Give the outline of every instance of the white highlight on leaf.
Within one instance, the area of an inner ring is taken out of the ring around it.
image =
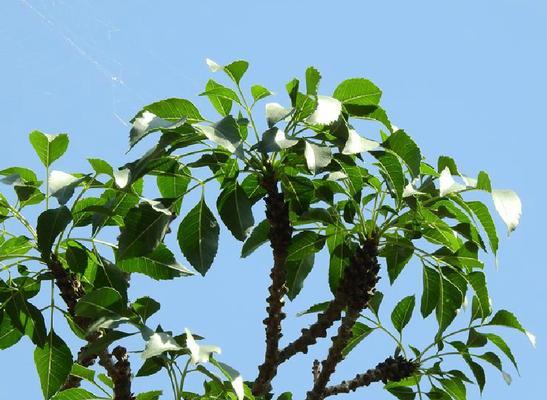
[[[405,187],[403,191],[403,198],[404,198],[416,195],[421,195],[425,193],[418,191],[413,185],[419,180],[415,179],[413,182],[409,182]]]
[[[512,381],[512,379],[511,375],[504,371],[501,371],[502,375],[502,376],[504,380],[507,384],[507,385],[511,385]]]
[[[72,175],[58,170],[52,170],[49,175],[49,191],[51,195],[54,195],[61,190],[73,184],[80,179]]]
[[[323,96],[319,95],[317,98],[317,105],[316,109],[306,120],[307,123],[314,125],[328,125],[338,120],[342,110],[342,103],[338,100],[334,98],[327,96]]]
[[[231,384],[238,399],[239,400],[243,400],[244,398],[244,392],[243,379],[241,375],[232,380]]]
[[[292,109],[288,109],[284,107],[278,103],[267,103],[265,106],[265,111],[267,123],[269,127],[273,127],[277,122],[281,121],[291,114],[293,110]]]
[[[186,117],[174,122],[171,122],[157,116],[153,113],[149,111],[144,111],[141,116],[134,119],[130,134],[130,141],[132,146],[149,133],[161,129],[174,129],[182,125],[186,122]]]
[[[469,187],[475,188],[476,187],[478,182],[477,179],[472,178],[462,175],[460,175],[466,186]]]
[[[211,72],[217,72],[223,69],[223,67],[219,64],[212,60],[208,58],[205,59],[207,60],[205,60]]]
[[[211,345],[198,345],[188,328],[185,328],[186,338],[186,344],[188,349],[190,350],[192,363],[195,364],[208,362],[212,353],[220,354],[221,352],[220,347]]]
[[[130,170],[127,168],[125,168],[120,170],[116,170],[112,173],[114,174],[114,179],[115,183],[118,188],[122,189],[126,187],[129,181],[130,174]]]
[[[327,180],[332,181],[337,181],[346,179],[348,177],[347,174],[341,171],[334,171],[336,172],[329,173],[326,178]]]
[[[53,142],[59,135],[60,134],[46,134],[48,133],[44,134],[46,137],[49,143]]]
[[[371,151],[379,147],[380,145],[378,142],[361,137],[353,128],[349,130],[348,138],[342,151],[343,154],[355,154],[360,153],[366,151]]]
[[[533,347],[536,348],[536,342],[537,340],[535,335],[530,332],[526,330],[525,333]]]
[[[514,191],[509,190],[492,189],[492,196],[495,208],[507,227],[509,234],[516,229],[519,223],[522,212],[522,204],[520,199]]]
[[[149,204],[155,211],[160,212],[166,215],[172,215],[172,212],[159,201],[155,200],[149,199],[144,198],[143,201]]]
[[[318,167],[319,169],[327,166],[331,162],[332,156],[330,148],[323,146],[316,145],[307,141],[305,143],[305,151],[304,153],[308,168],[314,175]]]
[[[243,379],[240,373],[236,370],[230,366],[222,362],[218,362],[218,364],[222,369],[223,374],[229,379],[238,399],[239,400],[244,400],[244,384]]]
[[[440,197],[445,196],[452,193],[456,193],[466,189],[466,186],[456,182],[453,178],[450,171],[448,167],[445,167],[442,171],[439,178],[440,190]]]
[[[141,354],[141,358],[145,360],[152,357],[157,356],[167,351],[177,351],[183,349],[175,340],[172,336],[164,332],[155,332],[150,335],[148,339],[144,350]]]

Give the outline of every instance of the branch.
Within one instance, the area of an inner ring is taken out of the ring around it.
[[[267,300],[267,309],[268,315],[264,321],[266,334],[266,346],[264,362],[259,367],[259,373],[253,385],[252,393],[256,396],[263,395],[271,391],[271,382],[277,373],[277,368],[279,364],[279,341],[282,335],[281,330],[281,322],[286,316],[282,310],[284,301],[283,297],[287,293],[285,264],[293,230],[289,220],[289,208],[285,202],[283,193],[278,190],[278,182],[270,164],[266,164],[267,171],[261,182],[267,193],[265,200],[266,206],[266,216],[270,224],[269,238],[273,253],[274,263],[270,273],[271,283]]]
[[[325,310],[318,314],[316,322],[307,328],[302,329],[300,337],[288,345],[280,351],[279,360],[279,364],[287,360],[293,356],[301,352],[306,354],[310,346],[316,344],[318,337],[326,337],[328,329],[337,321],[341,318],[342,311],[346,305],[345,299],[342,294],[337,292],[335,299],[330,302]]]
[[[307,393],[306,400],[318,400],[322,399],[325,388],[338,363],[343,359],[343,350],[351,337],[353,327],[361,311],[351,308],[343,318],[336,336],[332,339],[333,343],[329,350],[327,358],[321,363],[321,369],[314,383],[312,390]]]
[[[92,365],[97,357],[100,359],[99,364],[103,366],[114,383],[114,400],[133,400],[134,398],[131,394],[131,376],[130,365],[126,353],[126,349],[120,346],[116,347],[112,352],[117,361],[115,365],[112,362],[111,357],[105,349],[97,354],[89,352],[89,348],[102,336],[98,333],[94,333],[85,337],[88,343],[82,347],[78,353],[77,362],[83,366],[88,367]],[[55,254],[51,254],[47,263],[48,267],[53,274],[56,286],[59,288],[61,297],[65,302],[67,306],[67,310],[77,326],[85,332],[93,321],[88,318],[80,317],[75,315],[75,307],[78,301],[86,292],[75,274],[65,269]],[[79,387],[82,379],[80,377],[69,375],[66,380],[61,390]]]
[[[388,382],[397,382],[409,377],[417,370],[417,364],[402,357],[402,355],[395,358],[390,357],[378,364],[375,368],[367,370],[364,374],[359,374],[349,381],[342,381],[339,385],[330,386],[325,388],[323,398],[330,396],[354,391],[360,387],[368,386],[374,382],[382,382],[385,384]]]
[[[127,355],[127,351],[123,346],[118,346],[113,349],[112,354],[109,354],[105,351],[99,355],[99,364],[104,367],[112,381],[113,382],[114,400],[135,400],[135,398],[131,392],[131,370],[129,361]],[[112,356],[113,356],[117,362],[113,363]]]
[[[344,358],[343,351],[352,335],[352,329],[360,315],[361,310],[366,307],[375,290],[378,279],[379,265],[377,259],[377,240],[374,238],[365,240],[362,246],[357,249],[344,273],[344,278],[340,283],[339,292],[344,295],[348,309],[343,319],[336,335],[332,340],[332,344],[328,352],[327,358],[321,364],[321,369],[314,383],[312,390],[307,393],[306,400],[321,400],[324,396],[326,387],[339,362]]]

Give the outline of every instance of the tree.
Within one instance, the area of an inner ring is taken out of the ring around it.
[[[13,186],[14,194],[0,195],[2,279],[0,283],[0,349],[9,348],[26,335],[35,345],[34,359],[45,399],[159,399],[161,390],[133,395],[131,380],[158,373],[168,373],[175,399],[291,399],[291,393],[276,394],[271,382],[284,362],[299,353],[305,353],[334,326],[338,326],[325,359],[310,362],[312,374],[306,400],[317,400],[382,382],[385,389],[399,399],[466,399],[466,385],[476,383],[482,392],[486,379],[483,363],[494,365],[508,382],[511,376],[502,368],[502,355],[518,368],[508,343],[490,328],[502,325],[525,333],[533,343],[535,339],[508,310],[492,310],[483,259],[487,250],[496,256],[499,240],[489,207],[475,198],[467,199],[469,191],[487,193],[510,232],[517,228],[522,206],[514,191],[494,189],[486,172],[481,171],[475,179],[462,174],[453,158],[440,156],[435,167],[425,161],[417,144],[405,131],[394,126],[379,104],[382,90],[364,77],[342,81],[331,96],[319,95],[320,73],[313,67],[306,69],[304,84],[294,78],[286,86],[291,105],[265,104],[267,129],[262,132],[255,120],[255,105],[273,94],[263,86],[252,85],[247,99],[240,84],[249,64],[239,60],[223,66],[207,59],[211,71],[225,73],[232,87],[209,80],[203,93],[221,117],[217,122],[208,121],[190,101],[173,97],[147,105],[133,118],[129,141],[131,148],[148,135],[159,133],[157,144],[141,157],[117,169],[102,159],[88,159],[92,172],[70,174],[50,168],[66,151],[70,140],[66,134],[50,135],[34,130],[28,138],[45,168],[44,184],[33,170],[15,166],[0,171],[3,183]],[[130,275],[138,272],[158,281],[207,273],[215,261],[221,225],[216,217],[242,245],[243,259],[267,242],[272,248],[271,282],[267,298],[264,359],[254,380],[245,382],[237,370],[217,360],[218,347],[200,344],[201,337],[189,331],[173,332],[147,326],[147,319],[161,307],[152,297],[127,298]],[[287,344],[281,343],[284,302],[298,296],[319,252],[328,253],[331,300],[310,306],[304,313],[317,315],[315,321]],[[330,382],[336,366],[373,331],[385,334],[395,347],[387,346],[385,359],[343,382]],[[391,312],[391,327],[382,321],[382,293],[375,288],[381,276],[393,283],[410,262],[420,264],[423,286],[414,294],[402,298]],[[404,341],[405,326],[419,313],[424,319],[434,314],[438,326],[430,344],[419,349]],[[85,343],[75,355],[52,325],[54,313],[62,313],[74,335]],[[142,365],[129,358],[123,340],[136,332],[143,338]],[[195,271],[183,267],[163,241],[171,231],[176,232],[181,251]],[[190,393],[183,383],[189,373],[204,374],[204,394]],[[201,189],[201,197],[186,215],[179,215],[187,193]],[[51,291],[50,304],[37,306],[30,300],[41,291]],[[381,125],[380,136],[368,139],[357,132],[359,123],[369,131]],[[471,305],[467,325],[456,317],[469,298]],[[205,185],[218,185],[217,199],[205,199]],[[28,209],[46,206],[33,224]],[[155,177],[153,196],[146,195],[143,186]],[[103,237],[112,229],[120,231],[114,244]],[[468,368],[450,364],[453,357],[459,357]]]

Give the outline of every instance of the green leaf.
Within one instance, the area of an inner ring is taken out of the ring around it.
[[[247,239],[244,243],[242,247],[241,253],[241,257],[244,258],[248,256],[264,243],[268,242],[269,238],[270,224],[268,220],[264,220],[255,227]]]
[[[0,245],[0,255],[4,261],[12,257],[14,258],[25,254],[33,248],[32,242],[25,236],[17,236],[9,238]]]
[[[253,205],[259,200],[263,198],[267,193],[266,191],[260,183],[260,178],[255,174],[248,174],[243,180],[241,184],[242,189],[244,190],[249,200]]]
[[[414,251],[414,247],[411,241],[403,237],[396,236],[389,239],[382,251],[380,255],[386,258],[387,268],[390,282],[392,285],[412,256]]]
[[[251,88],[251,93],[255,102],[256,102],[273,94],[273,93],[264,87],[260,85],[252,85]]]
[[[484,333],[483,335],[493,344],[497,347],[507,356],[514,366],[517,371],[518,371],[518,366],[515,358],[510,348],[504,340],[504,339],[497,335],[492,333]]]
[[[6,349],[18,343],[23,335],[23,333],[16,328],[12,323],[11,319],[7,313],[1,314],[0,312],[0,350]]]
[[[454,283],[453,283],[439,274],[440,285],[439,283],[439,294],[438,303],[436,309],[436,316],[439,326],[438,334],[441,334],[447,328],[457,315],[457,311],[463,302],[463,294]]]
[[[42,212],[38,218],[37,225],[37,235],[38,239],[37,244],[38,248],[43,255],[47,255],[49,254],[57,236],[65,229],[72,220],[72,216],[69,209],[65,206],[54,209],[50,209]]]
[[[157,186],[163,198],[177,198],[184,195],[191,179],[191,172],[187,167],[177,163],[174,169],[161,173],[157,178]]]
[[[485,274],[479,271],[475,271],[468,274],[467,278],[474,291],[476,296],[479,301],[480,309],[480,314],[483,319],[489,316],[492,311],[489,298],[487,285],[486,280]]]
[[[9,302],[5,303],[4,302],[6,311],[14,327],[16,328],[30,338],[33,343],[38,346],[44,346],[46,339],[46,329],[44,319],[41,312],[33,305],[26,300],[20,292],[15,292]]]
[[[43,133],[39,131],[34,131],[29,134],[29,139],[38,156],[45,167],[49,167],[52,163],[61,157],[67,149],[69,143],[68,134],[62,134],[52,135]]]
[[[101,159],[95,158],[87,158],[88,161],[95,172],[97,174],[104,174],[112,177],[114,175],[114,171],[111,165],[107,162]]]
[[[100,400],[104,399],[97,396],[91,393],[86,390],[79,388],[69,388],[71,389],[64,390],[56,394],[51,400]]]
[[[306,257],[318,252],[323,248],[326,239],[325,236],[318,234],[312,231],[303,231],[294,236],[289,246],[286,261],[298,261]]]
[[[200,201],[187,215],[180,224],[177,236],[180,248],[183,254],[194,268],[203,275],[208,271],[216,255],[218,246],[219,228],[218,223],[202,197]]]
[[[332,159],[332,153],[329,147],[317,145],[312,143],[308,141],[305,141],[305,147],[304,154],[308,168],[312,174],[315,174],[317,170],[325,167],[329,165]]]
[[[168,98],[145,106],[144,109],[152,113],[158,117],[166,120],[172,122],[180,121],[181,119],[186,118],[189,123],[193,123],[203,121],[203,118],[196,107],[189,101],[185,99],[173,98]]]
[[[128,258],[117,262],[117,267],[126,272],[134,273],[135,272],[144,274],[156,280],[167,280],[179,277],[189,276],[193,275],[193,273],[178,263],[173,254],[165,245],[159,244],[157,248],[151,253],[144,256]]]
[[[402,130],[398,130],[388,137],[388,138],[383,144],[384,147],[393,151],[406,163],[413,177],[420,176],[421,154],[420,149],[412,139]]]
[[[133,118],[129,141],[130,145],[130,149],[146,136],[151,133],[161,130],[173,130],[182,126],[187,122],[187,118],[183,116],[179,119],[172,121],[162,118],[148,110],[144,110]]]
[[[40,380],[42,391],[45,399],[51,398],[61,387],[70,373],[72,366],[72,355],[70,350],[63,340],[52,331],[46,343],[43,347],[36,347],[34,354],[34,360]]]
[[[236,60],[229,64],[224,66],[223,68],[227,75],[238,85],[243,76],[247,70],[249,66],[248,62],[244,60]]]
[[[155,250],[162,241],[169,228],[173,216],[167,209],[150,201],[141,203],[137,206],[129,210],[124,219],[124,225],[120,230],[120,235],[118,239],[118,251],[117,255],[119,260],[148,255]]]
[[[378,316],[380,307],[384,297],[383,293],[377,290],[376,290],[374,294],[370,300],[368,304],[368,308],[374,315]]]
[[[119,292],[112,288],[108,287],[104,287],[95,290],[83,296],[77,303],[75,309],[76,315],[93,318],[97,318],[101,316],[107,316],[115,314],[119,315],[123,313],[125,306],[122,297]]]
[[[300,214],[309,208],[310,203],[314,195],[314,186],[312,181],[302,176],[289,176],[284,174],[281,176],[282,184],[282,188],[293,210]]]
[[[339,283],[343,276],[345,269],[350,264],[351,251],[350,247],[347,245],[346,240],[347,231],[344,227],[329,225],[326,230],[327,240],[327,245],[329,249],[330,256],[329,265],[329,286],[332,293],[336,293]]]
[[[390,387],[386,387],[386,390],[396,397],[397,399],[402,400],[414,400],[416,395],[416,394],[411,388],[403,386],[392,386]]]
[[[298,139],[291,138],[287,137],[284,131],[276,127],[272,127],[263,133],[261,141],[257,143],[256,147],[260,152],[265,153],[275,152],[295,146],[298,142]]]
[[[295,299],[303,287],[304,281],[313,267],[315,258],[315,254],[313,253],[305,256],[297,260],[288,260],[285,265],[286,273],[286,282],[288,290],[287,295],[291,301]]]
[[[230,115],[228,115],[218,122],[211,125],[198,125],[194,126],[210,140],[226,149],[232,153],[237,151],[242,141],[236,120]]]
[[[413,294],[412,296],[408,296],[399,301],[392,312],[391,316],[391,320],[396,330],[401,333],[404,328],[408,323],[411,319],[415,304],[415,297]]]
[[[316,96],[318,92],[318,86],[321,79],[321,75],[317,69],[311,66],[307,68],[305,75],[306,81],[306,94],[309,95]]]
[[[146,296],[140,298],[136,300],[131,304],[131,308],[141,317],[145,324],[148,318],[159,310],[161,306],[158,302],[150,297]]]
[[[202,93],[202,95],[207,95],[211,103],[216,110],[223,116],[225,116],[229,114],[232,108],[233,100],[231,99],[216,93],[213,89],[224,88],[224,86],[219,84],[212,79],[207,82],[206,87],[206,92]]]
[[[365,338],[371,333],[375,330],[375,329],[368,326],[360,322],[356,322],[352,329],[352,334],[345,348],[343,349],[342,354],[346,356]]]
[[[483,367],[479,364],[475,362],[471,359],[471,357],[466,356],[464,357],[463,357],[465,361],[468,365],[472,372],[479,387],[481,393],[481,395],[484,388],[486,381],[486,376]]]
[[[497,234],[495,225],[490,213],[486,205],[479,201],[471,201],[466,203],[476,216],[480,222],[483,228],[486,233],[489,240],[490,247],[495,255],[497,253],[499,240]]]
[[[236,92],[229,88],[217,83],[212,80],[208,81],[208,87],[206,91],[200,94],[200,96],[207,96],[211,99],[212,98],[220,99],[231,102],[235,102],[241,104],[239,97]],[[229,113],[223,114],[223,108],[221,108],[221,114],[225,115]],[[209,83],[214,82],[211,84]],[[230,106],[231,109],[231,103]]]
[[[332,301],[328,301],[320,303],[314,305],[310,307],[306,310],[298,313],[297,314],[298,317],[309,314],[317,313],[325,311],[328,307],[331,302]]]
[[[222,220],[235,238],[241,241],[245,240],[251,227],[254,225],[254,220],[251,208],[251,204],[245,192],[237,182],[235,182],[224,189],[220,194],[217,200],[217,209]]]
[[[361,78],[352,78],[344,81],[338,85],[332,96],[339,100],[345,105],[347,104],[352,105],[376,105],[379,103],[382,93],[380,89],[369,80]]]
[[[164,393],[160,390],[156,391],[150,391],[141,393],[136,396],[136,400],[159,400],[160,396]]]
[[[78,178],[70,174],[60,171],[52,170],[48,176],[49,186],[49,194],[57,199],[60,205],[65,205],[70,199],[73,196],[75,188],[83,181],[87,178],[86,177]]]
[[[520,323],[514,314],[506,310],[501,310],[497,312],[487,324],[492,325],[503,326],[513,328],[524,333],[526,333],[525,329]]]
[[[453,378],[455,379],[439,379],[439,381],[446,392],[449,393],[452,398],[456,400],[466,400],[467,398],[466,393],[466,389],[464,383],[459,379]]]
[[[380,162],[380,165],[384,172],[388,183],[391,188],[395,193],[398,200],[402,198],[403,193],[405,184],[404,176],[401,164],[396,156],[390,153],[381,151],[374,151],[370,153]]]
[[[95,371],[89,368],[83,366],[77,363],[73,363],[71,368],[70,375],[76,376],[86,380],[90,382],[94,382],[95,378]]]

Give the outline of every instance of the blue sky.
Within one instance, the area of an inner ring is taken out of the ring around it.
[[[55,167],[68,171],[88,170],[86,157],[99,157],[120,165],[146,150],[147,141],[127,156],[128,120],[144,105],[165,97],[185,97],[207,107],[198,96],[210,75],[204,61],[207,56],[222,63],[243,57],[252,63],[244,82],[261,84],[280,94],[274,101],[285,102],[284,84],[312,64],[323,73],[322,91],[329,94],[339,81],[349,77],[366,76],[383,89],[382,103],[394,123],[412,135],[430,161],[442,153],[453,156],[462,170],[472,175],[483,169],[489,172],[495,187],[516,189],[524,203],[521,226],[508,239],[503,234],[498,271],[490,260],[487,266],[494,306],[514,310],[525,326],[539,337],[536,350],[521,335],[507,334],[519,360],[521,376],[513,372],[514,383],[507,387],[497,372],[491,369],[484,399],[535,398],[543,386],[547,331],[544,250],[545,148],[545,124],[547,81],[547,3],[541,0],[514,0],[441,2],[437,1],[271,1],[201,1],[11,0],[0,5],[0,106],[2,110],[0,168],[20,164],[40,169],[26,138],[34,128],[49,133],[68,132],[72,141],[68,155]],[[243,261],[239,259],[239,244],[225,235],[215,264],[207,278],[193,278],[158,284],[136,277],[132,283],[132,298],[151,293],[161,299],[162,309],[155,321],[177,332],[188,326],[223,348],[222,360],[240,369],[246,378],[253,378],[262,355],[264,303],[269,252],[265,248]],[[32,360],[32,345],[24,338],[23,344],[0,354],[1,398],[37,398],[41,395]],[[287,306],[286,337],[293,337],[308,320],[293,316],[311,303],[328,299],[325,262],[319,259],[300,298]],[[335,380],[352,377],[377,363],[394,350],[384,337],[370,337],[338,369]],[[279,390],[294,390],[298,399],[309,386],[311,357],[300,357],[288,363],[276,381]],[[382,286],[397,299],[412,293],[418,264],[405,271],[409,283]],[[410,341],[420,341],[432,323],[416,318],[410,327]],[[167,389],[165,378],[136,380],[135,390]],[[345,398],[391,398],[376,388],[369,388]],[[311,355],[319,357],[326,351],[323,344]],[[477,391],[470,391],[469,399],[480,397]]]

